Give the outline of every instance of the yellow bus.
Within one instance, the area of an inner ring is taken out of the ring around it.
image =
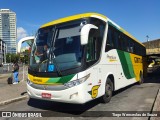
[[[82,104],[92,100],[98,98],[101,102],[106,103],[110,101],[112,96],[113,91],[115,91],[137,82],[142,83],[144,71],[143,66],[143,59],[146,54],[146,50],[143,44],[142,44],[131,35],[115,23],[105,16],[97,13],[85,13],[67,17],[52,21],[41,26],[37,32],[31,51],[30,62],[28,71],[27,90],[30,97],[33,98],[60,102]]]

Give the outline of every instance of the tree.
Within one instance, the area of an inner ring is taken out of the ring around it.
[[[13,54],[15,53],[10,54],[12,53],[7,53],[6,56],[6,62],[8,63],[12,63],[16,61],[18,62],[19,58],[19,54]]]
[[[22,63],[29,64],[29,50],[25,50],[22,54],[21,52],[20,59],[20,60]]]

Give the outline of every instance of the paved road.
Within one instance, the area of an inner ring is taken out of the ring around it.
[[[5,106],[0,107],[0,111],[50,111],[54,117],[54,115],[63,116],[76,116],[74,115],[84,116],[89,111],[96,111],[90,113],[91,116],[95,114],[97,112],[102,113],[99,111],[151,111],[159,88],[160,88],[159,80],[160,77],[156,77],[152,76],[147,79],[146,83],[139,85],[135,84],[130,86],[115,93],[110,103],[106,104],[101,104],[96,100],[88,103],[84,105],[78,105],[66,104],[51,102],[38,100],[30,99],[25,100],[15,103]],[[111,120],[113,119],[124,120],[133,120],[137,119],[142,120],[147,120],[148,118],[149,117],[133,118],[135,117],[127,118],[129,117],[123,118],[110,117],[107,119]],[[65,119],[69,119],[67,120],[74,119],[90,119],[87,117],[63,117],[64,120]],[[105,113],[101,114],[98,115],[101,117],[95,117],[93,118],[99,120],[104,120],[107,118],[103,117]],[[51,120],[54,118],[48,117],[50,118],[46,118],[47,120]],[[58,120],[62,118],[56,117],[54,119]],[[29,120],[34,118],[23,118]],[[16,118],[10,118],[14,120],[18,119]],[[76,111],[80,111],[81,112],[76,112]]]

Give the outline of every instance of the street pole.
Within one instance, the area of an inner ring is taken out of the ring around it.
[[[24,70],[24,62],[23,64],[23,77],[22,81],[24,81],[24,73],[25,75]]]
[[[10,64],[11,62],[11,55],[9,56],[10,58]],[[8,72],[9,70],[9,63],[8,65]]]
[[[4,56],[3,58],[3,52],[2,48],[3,50],[2,45],[3,43],[1,39],[0,38],[1,46],[1,51],[0,55],[1,53],[1,58],[0,58],[2,62],[3,63],[4,63],[3,60]]]
[[[149,36],[147,34],[146,38],[147,36],[147,42],[149,42]]]
[[[23,77],[22,81],[24,81],[24,74],[26,73],[24,73],[25,61],[25,56],[24,58],[23,69]]]
[[[6,64],[6,60],[7,50],[7,44],[5,44],[4,53],[5,53],[4,57],[4,61]]]
[[[150,49],[149,36],[148,35],[146,36],[147,38],[148,50],[148,55],[150,51],[149,49]]]

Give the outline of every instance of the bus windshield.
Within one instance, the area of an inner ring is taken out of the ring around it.
[[[32,47],[30,60],[30,64],[29,68],[33,71],[40,72],[61,72],[61,71],[69,69],[74,68],[81,66],[82,57],[83,53],[83,46],[81,45],[80,38],[80,31],[81,27],[80,23],[78,24],[67,25],[59,26],[53,26],[39,29],[36,36],[34,43]]]

